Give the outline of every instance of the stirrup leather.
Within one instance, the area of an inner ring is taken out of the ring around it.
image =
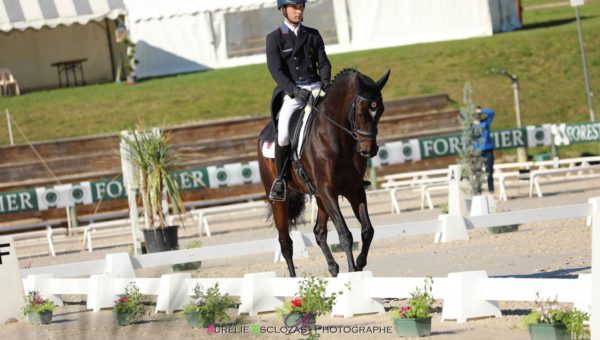
[[[282,178],[277,178],[273,183],[270,190],[269,199],[273,201],[281,202],[285,201],[285,200],[287,196],[287,186],[285,180]],[[282,192],[278,192],[274,190],[278,184],[282,185],[284,187],[283,188]]]

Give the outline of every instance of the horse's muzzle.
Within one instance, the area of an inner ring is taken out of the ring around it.
[[[375,157],[378,153],[379,146],[378,145],[374,145],[376,146],[367,150],[360,150],[359,152],[363,158],[371,158]]]

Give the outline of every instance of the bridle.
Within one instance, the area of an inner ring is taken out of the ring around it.
[[[326,119],[333,124],[340,128],[351,136],[355,140],[360,142],[359,135],[364,140],[375,140],[377,136],[378,130],[376,126],[375,126],[373,131],[368,131],[362,130],[357,128],[355,122],[355,111],[358,101],[367,101],[371,102],[369,107],[369,111],[376,112],[382,101],[382,97],[380,96],[373,100],[367,98],[359,95],[355,94],[353,98],[352,103],[349,108],[346,115],[348,121],[350,125],[350,129],[343,126],[330,117],[324,112],[323,113]]]

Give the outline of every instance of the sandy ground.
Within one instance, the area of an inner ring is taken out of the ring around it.
[[[433,244],[433,235],[420,235],[373,241],[366,270],[372,271],[374,276],[445,276],[450,272],[486,270],[489,276],[546,277],[559,277],[572,278],[591,270],[590,228],[586,227],[585,218],[522,224],[517,232],[493,235],[486,230],[470,230],[470,240],[441,244]],[[95,313],[85,310],[85,302],[79,297],[68,297],[68,304],[56,310],[53,324],[46,326],[32,326],[25,320],[0,326],[0,339],[44,338],[49,339],[102,339],[225,338],[298,339],[307,337],[300,334],[285,334],[281,332],[282,320],[273,313],[265,313],[255,317],[234,315],[237,319],[235,324],[214,334],[188,327],[182,313],[168,314],[148,312],[140,324],[119,328],[114,325],[111,309]],[[533,307],[533,303],[499,302],[504,317],[474,320],[461,324],[454,322],[440,322],[442,300],[436,302],[431,339],[529,339],[528,333],[519,328],[519,319]],[[498,205],[499,211],[505,211],[583,203],[592,197],[600,197],[600,179],[566,184],[544,186],[545,198],[527,198],[522,186],[518,192],[513,188],[510,194],[517,197]],[[378,338],[396,338],[389,316],[376,314],[344,318],[321,316],[316,323],[329,329],[320,333],[322,339],[350,338],[357,339],[372,335]],[[218,244],[276,237],[276,231],[263,223],[260,214],[249,217],[236,216],[212,222],[213,238],[201,237],[204,246]],[[284,263],[273,263],[273,253],[204,262],[202,268],[191,273],[195,277],[241,277],[244,273],[274,271],[279,276],[288,276]],[[400,215],[389,215],[389,202],[374,200],[370,208],[375,228],[389,224],[438,218],[439,210],[418,210],[419,202],[408,196],[399,202],[403,211]],[[35,266],[103,258],[107,252],[128,251],[128,247],[102,249],[91,253],[75,251],[52,258],[46,256],[25,258],[20,261],[22,267]],[[295,261],[298,273],[327,274],[326,263],[319,249],[309,248],[309,258]],[[169,266],[137,270],[138,277],[154,277],[171,272]],[[403,303],[397,299],[383,299],[386,311]],[[347,270],[345,255],[334,253],[342,272]],[[436,205],[445,202],[446,196],[441,193],[433,198]],[[249,333],[252,326],[262,327],[263,333],[257,335]],[[311,232],[312,226],[305,224],[298,228],[303,232]],[[347,218],[350,227],[358,226],[353,218]],[[182,246],[197,237],[181,239]],[[149,301],[147,311],[154,311]]]

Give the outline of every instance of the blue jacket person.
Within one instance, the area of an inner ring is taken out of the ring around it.
[[[271,188],[269,198],[274,201],[284,201],[286,196],[286,186],[284,177],[290,153],[290,143],[288,127],[291,116],[296,110],[305,106],[309,98],[311,91],[321,88],[325,90],[331,79],[331,65],[326,54],[323,40],[318,30],[302,25],[306,0],[277,0],[277,6],[284,18],[282,25],[266,37],[266,52],[268,69],[276,83],[276,87],[273,92],[272,107],[278,107],[278,103],[282,103],[278,116],[276,110],[272,110],[274,124],[277,128],[277,140],[275,144],[275,158],[277,177]]]

